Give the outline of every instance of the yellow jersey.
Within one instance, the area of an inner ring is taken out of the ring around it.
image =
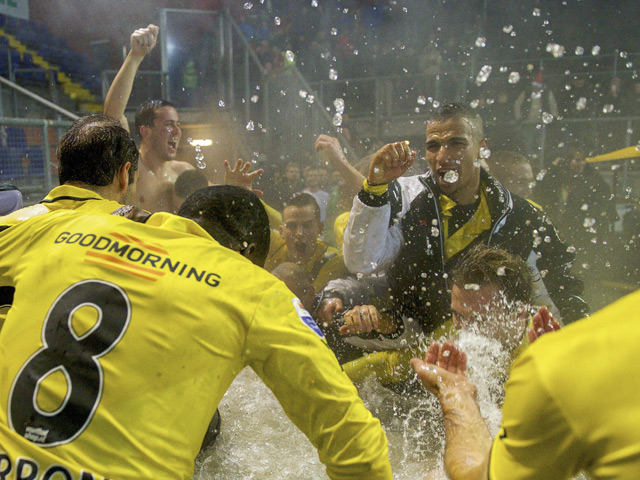
[[[490,462],[490,479],[566,479],[584,470],[592,479],[638,479],[640,470],[640,378],[637,374],[637,350],[640,339],[640,323],[637,316],[640,308],[640,290],[623,298],[587,318],[571,324],[560,331],[545,335],[525,350],[513,364],[506,388],[501,429],[493,444]]]
[[[392,479],[385,434],[365,406],[324,341],[317,326],[284,284],[240,255],[219,245],[193,221],[158,212],[145,225],[117,216],[60,210],[9,226],[0,224],[0,284],[16,287],[13,302],[0,335],[0,456],[3,473],[33,472],[32,478],[115,479],[189,479],[193,472],[193,462],[215,409],[234,378],[245,366],[250,366],[274,392],[287,414],[315,445],[330,478]]]

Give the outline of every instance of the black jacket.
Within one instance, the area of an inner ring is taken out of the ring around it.
[[[583,282],[571,274],[570,268],[575,256],[560,239],[556,230],[543,211],[524,199],[508,192],[502,185],[483,170],[481,176],[491,215],[491,228],[483,232],[467,247],[445,262],[443,250],[443,236],[437,196],[438,189],[430,174],[420,177],[424,190],[414,198],[401,221],[404,244],[388,273],[391,295],[401,314],[419,320],[425,333],[432,331],[450,317],[450,277],[461,257],[471,248],[480,242],[502,248],[521,257],[531,266],[535,276],[540,279],[549,296],[560,312],[565,323],[576,320],[588,315],[588,306],[582,298]],[[392,204],[400,198],[397,184],[390,186],[389,196]],[[361,200],[366,200],[367,196],[360,195]],[[392,207],[392,212],[399,209]]]

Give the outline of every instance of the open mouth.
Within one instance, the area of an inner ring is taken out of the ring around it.
[[[177,144],[178,144],[176,140],[169,140],[168,143],[169,147],[173,150],[177,150]]]
[[[452,184],[458,181],[459,177],[457,170],[439,170],[438,173],[438,177],[440,181],[441,182],[447,184]]]

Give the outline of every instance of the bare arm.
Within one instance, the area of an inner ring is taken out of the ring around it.
[[[159,28],[151,24],[145,28],[139,29],[132,33],[130,40],[130,44],[131,48],[123,64],[111,85],[106,97],[104,105],[104,113],[114,118],[119,120],[125,129],[129,130],[129,126],[125,114],[125,109],[130,97],[135,76],[140,65],[145,56],[155,47]]]
[[[443,411],[444,417],[446,441],[445,450],[445,467],[450,480],[486,480],[488,476],[488,468],[491,443],[491,438],[476,401],[476,387],[469,380],[465,373],[466,367],[466,354],[449,342],[445,342],[442,347],[436,343],[430,347],[424,361],[417,358],[411,359],[411,364],[425,387],[437,396]]]
[[[349,189],[351,195],[357,194],[361,187],[365,178],[354,166],[349,163],[344,154],[337,138],[322,134],[317,139],[315,145],[315,150],[342,175],[346,185]]]

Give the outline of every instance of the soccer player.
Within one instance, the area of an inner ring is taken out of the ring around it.
[[[269,228],[267,216],[257,197],[239,188],[231,199],[236,220],[219,212],[215,191],[205,188],[186,201],[181,213],[198,221],[163,213],[151,215],[144,224],[111,215],[62,210],[0,227],[0,281],[15,287],[14,301],[0,337],[0,456],[5,474],[83,478],[189,478],[209,421],[228,386],[244,366],[251,366],[276,395],[288,416],[313,441],[330,478],[391,478],[385,435],[376,419],[368,412],[306,311],[282,283],[244,257],[263,263],[268,249]],[[239,253],[224,247],[211,238],[223,231]]]
[[[640,428],[640,413],[637,400],[640,385],[635,373],[637,344],[640,339],[637,312],[640,305],[640,291],[629,295],[594,314],[559,331],[537,340],[514,362],[507,382],[501,429],[492,441],[475,399],[476,389],[466,376],[466,355],[453,344],[433,345],[424,360],[414,358],[412,364],[424,386],[437,396],[443,411],[446,431],[445,464],[449,478],[470,480],[567,479],[583,471],[592,479],[636,479],[640,470],[640,456],[638,452],[638,432]]]

